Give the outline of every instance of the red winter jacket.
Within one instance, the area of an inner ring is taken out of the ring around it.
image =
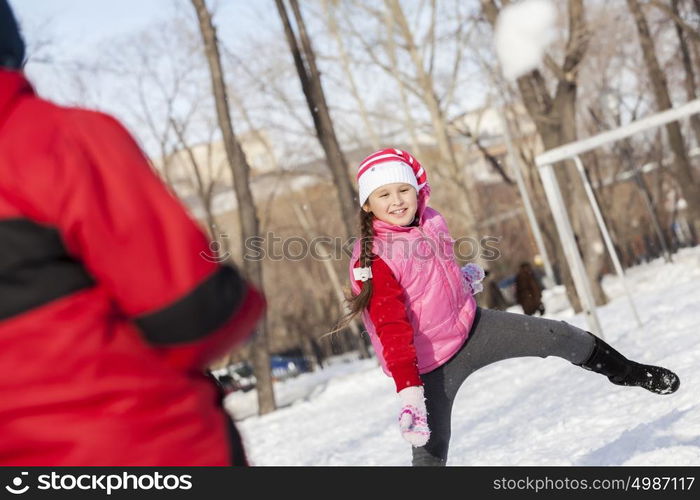
[[[228,439],[236,432],[220,405],[220,396],[203,369],[249,335],[264,311],[265,299],[231,267],[220,266],[207,257],[208,239],[154,173],[133,138],[113,118],[96,112],[59,107],[35,96],[30,85],[20,73],[0,70],[0,465],[142,465],[147,466],[226,465],[245,462],[241,448],[233,451]]]
[[[395,383],[397,393],[406,387],[422,385],[417,363],[417,353],[413,342],[414,331],[406,313],[406,301],[404,289],[395,277],[387,264],[380,257],[375,257],[372,261],[371,266],[373,289],[367,310],[374,325],[381,343],[385,361]],[[354,266],[360,267],[359,259]],[[362,282],[358,280],[358,284],[362,287]]]

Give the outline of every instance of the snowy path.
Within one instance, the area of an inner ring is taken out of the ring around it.
[[[671,266],[659,260],[628,271],[628,281],[645,327],[640,331],[636,326],[629,304],[616,277],[605,277],[604,287],[613,300],[599,311],[606,341],[634,360],[668,366],[681,377],[681,389],[672,396],[657,396],[638,388],[617,387],[599,375],[582,370],[559,358],[524,358],[504,361],[479,370],[465,382],[454,404],[450,465],[700,465],[700,404],[697,388],[700,383],[700,248],[681,250]],[[281,410],[262,417],[255,416],[255,392],[231,394],[226,405],[238,418],[251,461],[257,465],[410,465],[410,448],[400,437],[396,423],[398,403],[391,380],[382,373],[374,360],[343,362],[318,372],[306,374],[275,386]],[[585,327],[585,320],[566,309],[547,316]],[[555,311],[562,302],[561,289],[547,295],[548,310]]]

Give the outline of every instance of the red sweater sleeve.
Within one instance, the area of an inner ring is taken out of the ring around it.
[[[417,366],[417,359],[416,352],[413,342],[414,332],[407,316],[403,289],[386,263],[380,258],[376,258],[372,263],[372,277],[373,291],[368,308],[368,312],[383,348],[383,353],[386,364],[394,380],[397,392],[407,387],[422,385]],[[354,267],[359,267],[359,263]]]

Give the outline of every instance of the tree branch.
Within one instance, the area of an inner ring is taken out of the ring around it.
[[[691,36],[696,42],[700,42],[700,32],[687,23],[678,15],[667,5],[663,3],[658,0],[650,0],[649,3],[665,13],[679,26]]]

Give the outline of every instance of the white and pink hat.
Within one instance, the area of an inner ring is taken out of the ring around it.
[[[358,168],[357,179],[359,191],[359,201],[361,207],[373,191],[384,185],[394,183],[404,183],[412,185],[417,193],[427,184],[427,175],[418,161],[410,153],[397,149],[389,148],[372,153],[363,160]]]

